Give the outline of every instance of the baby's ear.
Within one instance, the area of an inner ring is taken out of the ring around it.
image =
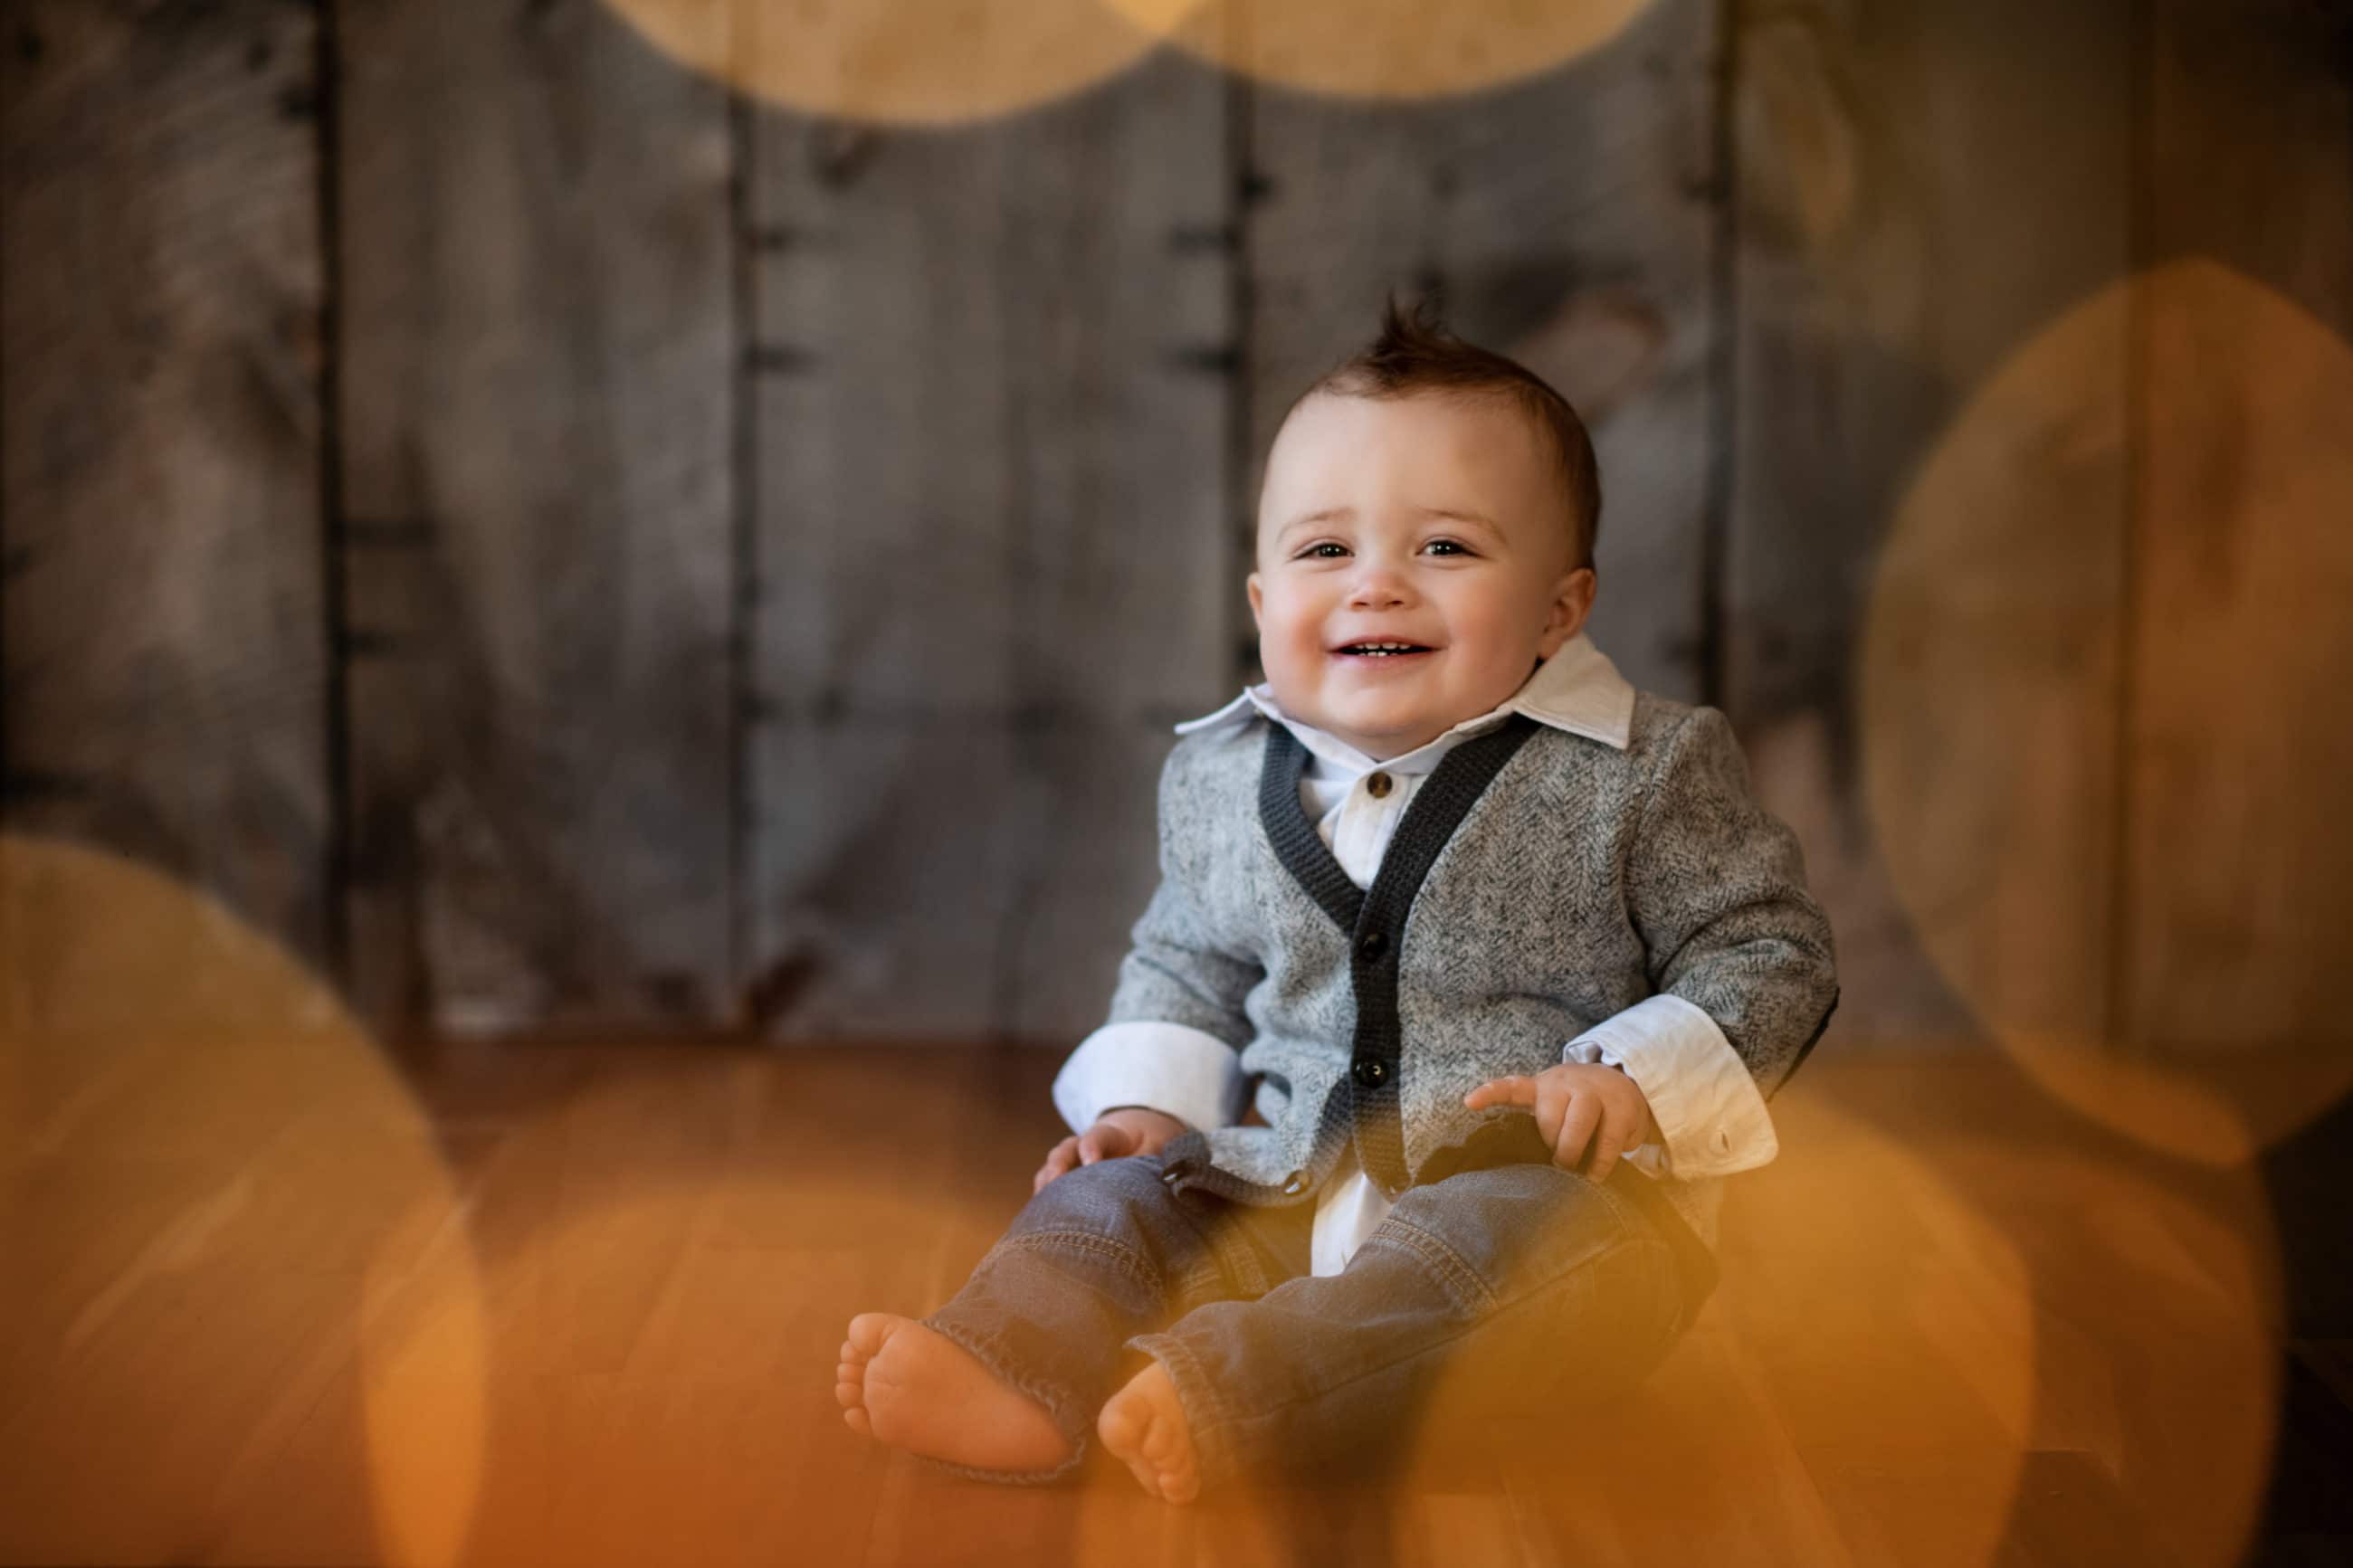
[[[1262,630],[1261,611],[1262,590],[1260,574],[1254,571],[1246,577],[1246,590],[1254,622],[1260,624]]]

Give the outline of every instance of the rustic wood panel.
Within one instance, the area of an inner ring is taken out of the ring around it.
[[[1169,50],[1102,88],[1020,116],[930,132],[767,113],[754,128],[752,202],[759,260],[753,369],[757,468],[748,871],[757,1016],[774,1036],[1075,1037],[1100,1022],[1117,961],[1155,878],[1155,787],[1174,722],[1230,697],[1243,569],[1230,550],[1228,435],[1235,324],[1226,80]]]
[[[1703,693],[1710,436],[1708,368],[1715,333],[1710,292],[1715,165],[1710,69],[1716,44],[1713,8],[1695,0],[1658,0],[1611,43],[1569,64],[1497,91],[1410,102],[1356,101],[1265,89],[1250,94],[1248,256],[1251,296],[1246,358],[1250,401],[1245,503],[1235,521],[1247,557],[1265,452],[1292,401],[1311,381],[1374,335],[1386,292],[1438,291],[1450,325],[1467,339],[1516,357],[1559,389],[1588,421],[1598,450],[1604,499],[1592,636],[1635,683],[1688,700]]]
[[[2353,1047],[2340,985],[2353,936],[2353,826],[2343,814],[2342,784],[2353,772],[2353,19],[2327,6],[2165,0],[2151,8],[2145,150],[2148,285],[2142,293],[2135,393],[2139,400],[2126,812],[2120,831],[2118,1033],[2157,1053],[2192,1056],[2323,1040]],[[2262,1103],[2253,1119],[2266,1132],[2322,1109],[2319,1104]]]
[[[313,12],[258,0],[195,7],[27,1],[9,5],[0,62],[0,516],[5,789],[0,821],[10,832],[67,834],[144,860],[217,894],[315,964],[331,950],[325,625],[318,542],[321,267]]]
[[[2041,974],[2041,988],[2097,1002],[2103,973],[2116,701],[2113,672],[2051,656],[2026,624],[2047,613],[2072,627],[2079,616],[2036,564],[2120,562],[2128,505],[2121,447],[2092,453],[2065,447],[2073,408],[2051,410],[2031,448],[1996,420],[1945,473],[2031,491],[2033,516],[1984,518],[2005,541],[1968,562],[1975,579],[1933,551],[1898,586],[1981,609],[1984,643],[1947,648],[1952,685],[1936,685],[1913,665],[1872,670],[1862,631],[1904,508],[1946,515],[1921,470],[1971,397],[2023,341],[2125,271],[2130,262],[2132,33],[2127,0],[2064,6],[1842,2],[1820,7],[1739,6],[1729,131],[1736,148],[1733,447],[1724,600],[1723,700],[1742,732],[1763,797],[1799,830],[1812,881],[1840,934],[1842,1032],[1899,1040],[1968,1032],[1985,996],[1956,996],[1924,956],[1921,933],[1894,891],[1881,833],[1951,868],[1930,919],[1968,926],[1989,885],[2031,858],[2019,837],[1972,832],[1949,814],[1874,824],[1864,807],[1862,689],[1883,678],[1904,730],[1884,742],[1890,763],[1947,795],[2042,770],[2033,831],[2068,852],[2092,854],[2084,947],[2041,941],[2055,911],[2038,906],[2027,929],[1969,929]],[[2096,361],[2044,367],[2112,405],[2125,374],[2122,336],[2073,343]],[[2037,731],[2006,710],[1968,729],[1952,705],[1984,707],[1995,665],[2036,690]],[[2070,582],[2114,614],[2113,570]],[[1997,607],[2005,593],[2021,597],[2015,624]],[[2031,553],[2004,567],[2010,542]]]
[[[597,5],[358,0],[339,9],[343,434],[343,577],[352,626],[354,992],[372,1019],[465,1031],[597,1021],[607,1026],[711,1024],[731,1016],[732,687],[734,337],[728,102],[721,86],[678,68]]]

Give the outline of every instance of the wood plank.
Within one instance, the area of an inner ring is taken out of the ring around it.
[[[2257,1139],[2268,1142],[2353,1089],[2353,1032],[2336,994],[2353,904],[2353,838],[2332,781],[2353,773],[2353,631],[2342,610],[2353,583],[2353,71],[2341,17],[2306,5],[2168,0],[2150,8],[2145,165],[2149,279],[2138,296],[2138,513],[2134,541],[2128,796],[2118,835],[2122,856],[2120,1033],[2154,1056],[2217,1062],[2216,1085],[2241,1100]],[[2247,1086],[2249,1051],[2308,1044],[2346,1058],[2343,1070],[2317,1087],[2274,1078]]]
[[[61,834],[137,858],[212,893],[316,965],[330,956],[327,651],[319,542],[322,271],[318,218],[314,12],[259,0],[233,0],[198,11],[32,0],[11,5],[0,78],[0,225],[9,237],[0,261],[0,662],[5,664],[0,826],[16,834]]]
[[[1736,144],[1736,380],[1725,605],[1724,700],[1746,744],[1761,797],[1799,832],[1813,887],[1838,928],[1842,994],[1835,1031],[1854,1037],[1929,1040],[1968,1036],[1978,1016],[2028,1014],[2052,990],[2084,994],[2105,967],[2105,831],[2114,805],[2114,687],[2096,634],[2121,616],[2120,584],[2100,567],[2121,558],[2127,479],[2122,446],[2095,446],[2086,424],[2099,411],[2040,390],[2036,376],[2114,407],[2124,376],[2122,335],[2073,342],[2020,377],[2024,397],[1970,408],[2025,343],[2130,266],[2132,7],[2124,0],[2061,6],[1841,2],[1821,7],[1739,6],[1731,131]],[[2001,880],[2047,895],[2063,867],[2095,895],[2063,940],[2052,929],[2075,914],[1992,902]],[[2040,825],[1963,816],[2007,802],[2013,784]],[[1891,799],[1867,800],[1865,774],[1884,757]],[[2034,973],[1989,975],[1997,942]],[[1923,861],[1905,887],[1889,858],[1909,851]],[[1874,613],[1894,631],[1885,646],[1872,639]]]
[[[1090,92],[1021,115],[944,132],[874,128],[770,112],[754,125],[752,217],[761,235],[753,390],[757,461],[749,846],[757,1021],[773,1037],[1074,1037],[1100,1023],[1118,960],[1155,879],[1155,788],[1173,723],[1232,695],[1231,629],[1242,592],[1226,524],[1233,253],[1224,156],[1226,84],[1171,53]]]
[[[380,1026],[485,1033],[530,1027],[710,1026],[731,1018],[735,996],[731,933],[733,329],[726,95],[659,55],[603,7],[368,1],[339,11],[345,546],[341,560],[354,642],[351,672],[354,992]]]
[[[1577,406],[1596,442],[1604,496],[1592,636],[1635,683],[1689,700],[1703,690],[1709,363],[1715,339],[1709,276],[1715,216],[1711,60],[1718,46],[1712,8],[1694,0],[1657,0],[1609,43],[1561,67],[1488,91],[1405,104],[1259,89],[1249,95],[1248,332],[1249,442],[1237,526],[1248,552],[1266,451],[1291,404],[1316,377],[1375,336],[1387,291],[1440,291],[1451,327],[1469,340],[1519,359]]]

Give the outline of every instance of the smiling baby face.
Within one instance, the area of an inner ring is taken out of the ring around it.
[[[1556,468],[1535,426],[1504,396],[1418,394],[1383,399],[1318,391],[1293,409],[1271,448],[1259,510],[1257,565],[1247,584],[1267,679],[1283,712],[1336,736],[1378,762],[1410,751],[1505,700],[1585,623],[1598,588],[1594,571],[1577,563],[1580,552]],[[1409,644],[1412,652],[1364,652],[1366,643]]]

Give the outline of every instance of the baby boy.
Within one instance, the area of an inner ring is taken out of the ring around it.
[[[1312,386],[1291,409],[1269,454],[1249,590],[1267,679],[1180,731],[1160,780],[1160,880],[1121,967],[1107,1021],[1064,1064],[1054,1099],[1074,1134],[1051,1150],[1023,1209],[955,1299],[923,1320],[862,1312],[841,1346],[836,1392],[851,1427],[976,1479],[1039,1483],[1068,1473],[1095,1436],[1155,1496],[1185,1502],[1208,1485],[1399,1453],[1417,1434],[1502,1411],[1594,1407],[1661,1362],[1712,1289],[1720,1182],[1777,1153],[1765,1100],[1818,1040],[1837,1001],[1832,940],[1791,833],[1757,804],[1723,714],[1633,689],[1587,636],[1600,500],[1590,439],[1575,413],[1540,377],[1391,307],[1377,341]]]

